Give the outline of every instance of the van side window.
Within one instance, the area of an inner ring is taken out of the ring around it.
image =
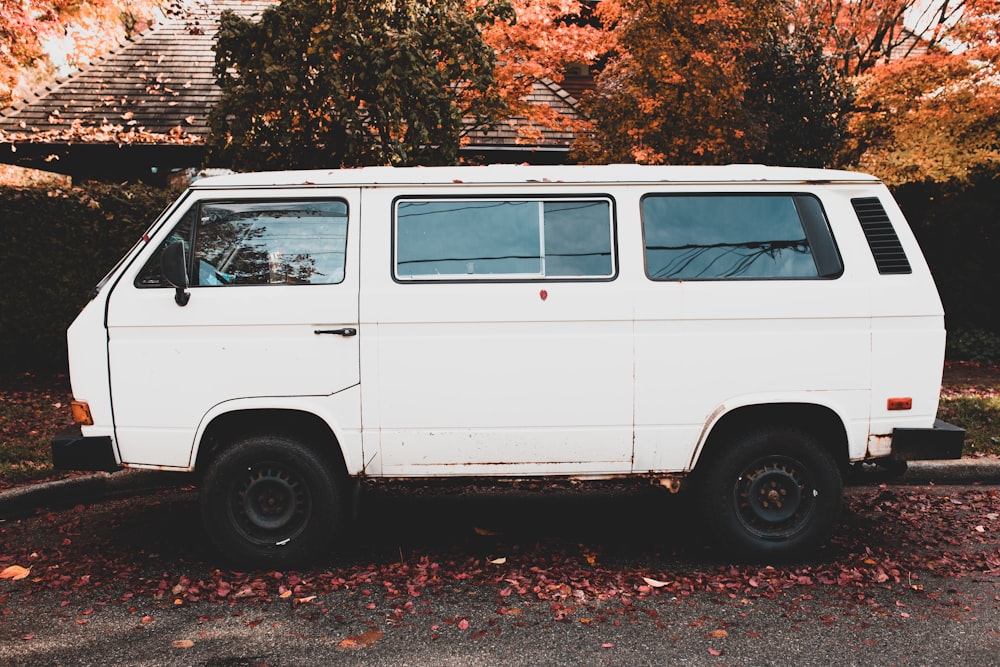
[[[471,279],[608,279],[614,276],[613,229],[610,201],[603,199],[544,200],[528,199],[482,199],[424,200],[405,199],[397,201],[395,213],[395,276],[398,280]]]
[[[333,284],[343,281],[347,228],[347,207],[344,201],[218,202],[203,203],[198,206],[195,223],[192,264],[189,268],[192,286],[259,285],[278,284]],[[140,273],[139,286],[158,285],[158,255]],[[170,238],[188,238],[187,221],[191,216],[187,214]]]
[[[642,211],[646,269],[649,278],[663,281],[792,278],[832,278],[841,274],[842,264],[820,202],[811,195],[787,194],[685,194],[681,195],[648,195],[642,199]]]

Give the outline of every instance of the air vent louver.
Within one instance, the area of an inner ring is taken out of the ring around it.
[[[897,235],[884,208],[877,197],[852,199],[852,204],[860,222],[880,274],[908,274],[913,272]]]

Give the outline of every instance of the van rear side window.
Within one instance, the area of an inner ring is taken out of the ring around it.
[[[843,268],[824,213],[818,199],[809,195],[787,194],[746,195],[740,194],[648,195],[642,199],[642,210],[646,268],[649,279],[666,281],[699,280],[829,278],[838,276]]]
[[[435,280],[530,279],[608,279],[615,276],[613,230],[610,201],[603,199],[488,199],[418,200],[404,199],[397,202],[395,214],[395,278],[404,281]]]

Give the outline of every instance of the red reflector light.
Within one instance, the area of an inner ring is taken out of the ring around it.
[[[912,398],[908,397],[903,397],[899,398],[891,398],[887,399],[887,409],[891,411],[902,410],[908,410],[912,409]]]

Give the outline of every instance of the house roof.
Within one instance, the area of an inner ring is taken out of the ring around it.
[[[100,167],[95,161],[142,155],[151,168],[165,169],[198,165],[204,155],[204,142],[208,132],[208,113],[221,95],[213,74],[215,33],[221,13],[227,9],[250,18],[260,15],[275,0],[174,0],[161,21],[90,65],[0,113],[0,161],[73,174],[92,173]],[[574,136],[571,132],[531,126],[525,118],[514,118],[490,130],[471,132],[463,150],[497,159],[516,151],[518,161],[527,159],[521,153],[535,153],[543,162],[562,161]],[[565,118],[580,118],[575,99],[551,80],[534,81],[530,102],[547,104]],[[134,170],[136,165],[121,165],[123,169]],[[544,158],[545,152],[559,155]]]

